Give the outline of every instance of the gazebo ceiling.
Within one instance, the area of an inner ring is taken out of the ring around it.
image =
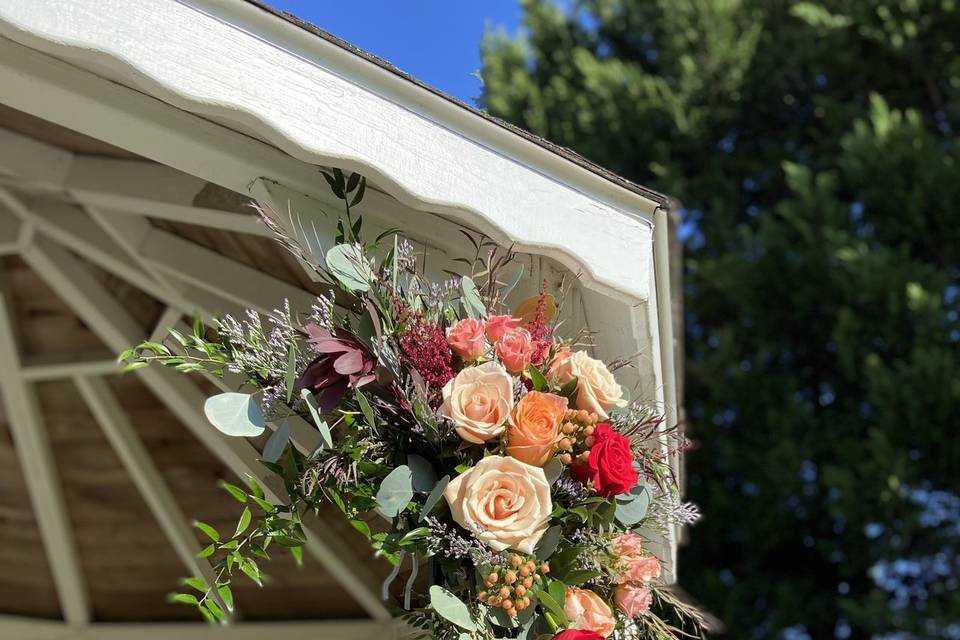
[[[192,573],[177,552],[178,541],[166,532],[162,518],[177,517],[184,529],[195,515],[224,530],[233,526],[241,508],[216,486],[219,478],[240,485],[243,481],[170,410],[158,390],[136,374],[115,375],[116,345],[104,343],[102,327],[91,327],[77,310],[51,286],[51,272],[38,273],[26,244],[0,258],[4,284],[2,309],[16,342],[18,366],[2,373],[5,388],[17,379],[36,399],[36,426],[44,430],[57,482],[89,617],[94,622],[196,621],[194,610],[165,601],[180,576]],[[137,272],[134,254],[124,261],[122,247],[107,241],[117,231],[104,228],[113,215],[163,239],[163,246],[195,249],[201,255],[219,257],[219,268],[251,269],[281,287],[307,292],[316,288],[292,257],[264,234],[248,234],[106,210],[93,217],[68,194],[0,177],[0,217],[34,227],[28,243],[42,245],[46,254],[67,256],[71,270],[80,270],[120,307],[140,340],[182,318],[160,297],[175,297],[162,277],[168,273],[144,260]],[[0,557],[6,569],[0,576],[0,615],[60,620],[66,617],[31,495],[37,463],[19,449],[10,411],[0,413]],[[243,620],[364,619],[370,615],[316,557],[308,554],[299,570],[290,557],[280,553],[267,569],[267,588],[240,582],[235,590]],[[126,152],[9,108],[0,108],[0,130],[28,135],[32,143],[54,144],[92,163],[109,158],[160,168]],[[145,470],[131,474],[130,448],[110,439],[110,426],[92,410],[90,393],[118,409],[119,428],[145,457],[147,472],[173,500],[172,512],[161,517],[136,478]],[[365,565],[371,576],[385,576],[389,569],[372,557],[367,542],[335,514],[323,520],[340,556]],[[202,211],[242,217],[239,228],[258,224],[246,197],[203,183],[195,194],[182,193]],[[201,400],[213,387],[202,379],[187,383]],[[199,552],[203,535],[189,530],[189,543]],[[102,237],[99,245],[91,241],[95,234],[78,237],[70,233],[84,228]],[[196,186],[196,180],[182,175],[183,183]],[[234,306],[209,292],[210,299]],[[194,271],[191,278],[202,280],[204,274]]]

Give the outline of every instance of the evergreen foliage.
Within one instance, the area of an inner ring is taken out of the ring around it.
[[[490,112],[580,152],[594,161],[682,201],[685,268],[688,429],[701,446],[689,456],[688,495],[707,509],[681,556],[682,585],[727,623],[729,638],[960,638],[960,436],[960,173],[956,127],[960,126],[960,10],[954,0],[829,0],[818,2],[743,0],[574,0],[565,4],[524,1],[524,34],[488,33],[483,44],[483,104]]]

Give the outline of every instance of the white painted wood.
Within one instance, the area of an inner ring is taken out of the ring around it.
[[[210,586],[216,585],[217,576],[208,561],[197,556],[203,548],[146,448],[107,383],[101,377],[77,376],[74,381],[88,407],[103,431],[107,439],[124,466],[163,532],[191,576],[201,577]],[[234,617],[214,588],[212,596],[224,613],[228,622]]]
[[[120,352],[142,340],[142,331],[130,315],[90,273],[61,247],[45,241],[38,241],[23,254],[25,260],[107,346]],[[141,379],[180,421],[216,456],[244,482],[253,476],[261,483],[269,500],[282,501],[286,495],[277,476],[267,473],[259,462],[259,452],[245,439],[224,436],[209,425],[203,413],[204,395],[188,378],[171,370],[158,367],[146,367],[135,372]],[[314,517],[306,517],[308,537],[306,548],[375,619],[386,620],[392,616],[380,600],[376,581],[363,563],[351,557],[344,546],[322,521]]]
[[[203,12],[175,0],[75,0],[67,10],[52,0],[25,3],[3,0],[0,4],[0,33],[29,46],[70,59],[74,63],[146,91],[181,108],[259,135],[300,160],[360,171],[409,206],[445,214],[486,231],[501,242],[514,241],[521,248],[551,256],[573,269],[583,265],[587,282],[622,299],[643,300],[649,296],[647,265],[623,258],[651,250],[653,201],[635,196],[633,211],[623,211],[526,165],[525,160],[457,133],[445,122],[436,122],[363,86],[368,79],[345,78],[326,69],[328,50],[318,48],[310,58],[299,57],[205,12],[223,9],[221,2],[194,0]],[[608,183],[608,192],[620,189]]]
[[[315,302],[315,296],[280,280],[167,232],[153,228],[146,236],[139,248],[140,255],[150,264],[168,273],[176,275],[190,283],[219,295],[236,304],[253,308],[265,313],[281,306],[284,298],[289,300],[292,308],[299,311],[308,311]]]
[[[4,372],[0,392],[6,412],[8,427],[13,438],[24,479],[31,501],[65,621],[74,626],[83,626],[90,622],[90,605],[69,517],[48,436],[34,388],[20,376],[21,366],[10,299],[6,291],[6,283],[2,281],[0,289],[0,367]]]
[[[79,629],[57,622],[5,616],[0,616],[0,637],[12,640],[253,640],[302,640],[306,639],[329,640],[390,640],[399,636],[397,623],[359,620],[342,620],[295,622],[242,622],[226,627],[212,626],[200,623],[95,623]]]
[[[64,188],[79,202],[100,209],[122,212],[248,234],[270,237],[271,233],[255,214],[252,208],[245,214],[194,206],[194,199],[208,182],[166,166],[144,161],[82,156],[76,156],[64,183]]]
[[[72,153],[0,127],[0,175],[15,176],[19,183],[28,186],[38,186],[50,188],[59,188],[71,167]]]
[[[39,358],[26,360],[22,365],[21,374],[26,381],[33,382],[71,378],[75,376],[97,376],[110,375],[119,373],[121,368],[115,357],[80,354],[74,359],[58,354],[59,359]]]
[[[23,224],[18,217],[4,207],[0,205],[0,256],[16,254],[21,248],[21,233]]]

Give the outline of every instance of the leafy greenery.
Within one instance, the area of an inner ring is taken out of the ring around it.
[[[490,112],[580,152],[609,169],[680,198],[685,254],[686,393],[690,432],[701,446],[688,457],[688,493],[708,511],[681,555],[681,583],[727,624],[730,637],[943,637],[960,615],[956,521],[960,443],[955,432],[960,404],[960,187],[956,130],[960,116],[960,11],[953,0],[839,0],[771,2],[766,0],[575,0],[569,3],[523,2],[525,35],[515,39],[494,31],[483,42],[484,105]]]

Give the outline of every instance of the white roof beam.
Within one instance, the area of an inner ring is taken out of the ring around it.
[[[0,175],[15,177],[20,184],[42,187],[55,190],[60,189],[70,169],[73,156],[70,152],[9,130],[0,127]]]
[[[27,358],[22,364],[21,374],[26,381],[33,382],[71,378],[75,376],[104,375],[118,374],[122,369],[112,354],[108,353],[89,352],[70,354],[59,353],[53,356]]]
[[[201,578],[211,587],[213,597],[230,621],[232,615],[216,590],[217,576],[207,559],[197,557],[202,547],[159,470],[109,386],[101,377],[76,376],[74,381],[88,407],[144,499],[168,540],[190,574]]]
[[[168,167],[148,161],[77,156],[65,181],[65,188],[79,202],[98,208],[254,235],[272,237],[271,233],[251,207],[247,213],[241,213],[195,206],[193,201],[208,182]]]
[[[21,362],[15,332],[11,302],[4,285],[0,300],[0,367],[5,372],[0,390],[8,418],[8,427],[11,431],[39,530],[44,546],[65,621],[72,625],[82,626],[90,622],[90,606],[72,528],[49,439],[34,387],[20,376]]]

